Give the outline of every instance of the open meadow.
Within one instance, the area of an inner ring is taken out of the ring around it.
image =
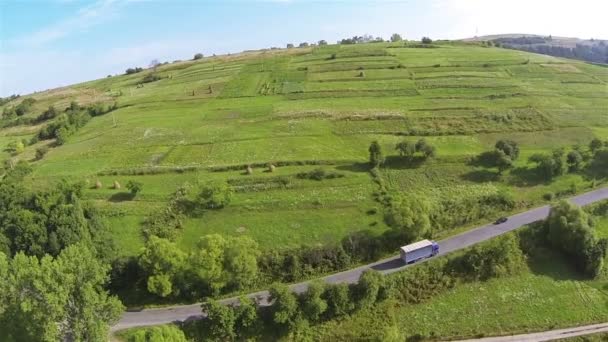
[[[10,154],[9,145],[23,139],[30,140],[48,121],[17,125],[6,117],[0,133],[0,159],[5,161],[30,160],[34,170],[24,181],[31,188],[44,188],[62,179],[86,184],[84,195],[104,213],[123,255],[136,255],[144,242],[140,229],[145,218],[165,207],[172,194],[182,186],[216,182],[227,183],[234,194],[226,208],[187,215],[176,241],[186,251],[204,234],[217,233],[228,236],[251,236],[264,249],[284,249],[305,245],[314,246],[336,243],[353,232],[366,231],[378,235],[388,229],[378,197],[379,188],[368,168],[370,142],[378,141],[387,160],[380,169],[385,191],[394,196],[405,195],[439,205],[458,199],[475,201],[493,194],[509,193],[515,204],[507,209],[487,210],[433,230],[434,237],[449,235],[452,229],[494,219],[500,212],[521,210],[559,196],[598,186],[606,179],[606,173],[567,173],[547,181],[533,177],[529,155],[577,146],[585,150],[592,139],[608,140],[608,68],[552,57],[473,44],[440,41],[424,48],[403,42],[323,46],[259,51],[165,64],[133,74],[115,76],[21,97],[2,106],[1,111],[32,97],[35,101],[23,118],[35,118],[52,105],[61,113],[74,100],[81,105],[117,103],[117,109],[96,117],[68,137],[60,147],[45,139],[24,147],[22,152]],[[499,139],[511,139],[518,143],[521,153],[511,169],[499,175],[496,168],[471,164],[472,157],[492,149]],[[404,163],[394,146],[404,140],[416,143],[422,137],[436,149],[435,157],[420,163]],[[129,196],[125,186],[131,180],[143,185],[136,197]],[[309,178],[297,175],[320,170],[333,177]],[[35,158],[36,148],[51,144],[43,158]],[[143,77],[154,74],[159,79],[144,83]]]

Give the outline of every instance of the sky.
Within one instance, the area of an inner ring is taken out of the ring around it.
[[[507,33],[525,33],[585,38],[608,39],[606,19],[608,0],[367,0],[198,0],[0,0],[0,96],[30,93],[122,73],[129,67],[147,67],[152,60],[167,61],[190,59],[197,52],[209,55],[272,47],[284,47],[287,43],[314,42],[323,39],[333,44],[341,38],[367,34],[389,38],[392,33],[399,33],[406,39],[419,39],[423,36],[439,39],[458,39],[481,35]]]

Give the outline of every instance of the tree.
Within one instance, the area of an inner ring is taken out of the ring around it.
[[[387,224],[393,228],[401,232],[406,241],[414,241],[428,233],[431,227],[430,220],[430,204],[425,200],[421,198],[407,197],[403,196],[395,199],[393,204],[386,217]]]
[[[232,191],[230,187],[224,181],[219,183],[210,183],[202,186],[201,190],[197,198],[197,202],[202,208],[209,209],[220,209],[229,204],[232,196]]]
[[[178,327],[174,325],[162,325],[158,326],[149,327],[144,329],[139,329],[132,334],[130,334],[125,342],[164,342],[168,341],[175,342],[186,342],[188,341],[183,331]]]
[[[283,284],[273,284],[270,289],[270,300],[272,304],[270,309],[273,322],[279,327],[283,327],[283,328],[291,326],[296,320],[299,313],[298,302],[296,296],[289,288],[289,287]]]
[[[139,257],[139,264],[141,268],[147,276],[147,283],[148,291],[161,297],[166,297],[171,294],[175,294],[179,291],[174,285],[177,276],[183,273],[185,266],[185,254],[173,243],[167,240],[151,235],[142,253]]]
[[[548,240],[554,247],[573,258],[574,262],[583,273],[591,277],[595,277],[599,275],[603,265],[603,261],[606,254],[606,241],[602,240],[598,241],[590,225],[590,221],[587,213],[580,208],[567,201],[564,200],[553,206],[545,223]]]
[[[129,75],[132,74],[137,73],[143,71],[143,68],[139,67],[135,67],[137,68],[130,68],[126,69],[125,74]]]
[[[589,147],[592,152],[595,152],[601,148],[602,148],[603,144],[603,143],[600,139],[596,138],[595,138],[590,142]]]
[[[117,322],[124,308],[117,298],[109,295],[104,289],[108,276],[109,267],[98,260],[93,252],[83,244],[67,247],[56,259],[47,255],[40,259],[19,253],[9,262],[4,255],[0,253],[0,275],[3,275],[1,288],[4,310],[0,310],[0,325],[4,328],[0,332],[0,339],[22,341],[57,341],[61,340],[82,341],[102,341],[107,339],[109,326]]]
[[[380,290],[384,283],[384,277],[377,271],[370,269],[363,272],[358,282],[355,286],[355,297],[356,305],[360,308],[366,308],[370,307],[377,302]]]
[[[346,284],[328,284],[322,297],[324,298],[327,304],[326,316],[329,318],[338,317],[348,314],[354,309],[354,305],[350,297],[349,286]]]
[[[252,238],[245,236],[230,239],[224,251],[225,255],[224,265],[226,270],[230,275],[230,279],[228,285],[236,289],[243,289],[254,284],[257,279],[258,273],[258,265],[257,260],[261,253],[256,242]]]
[[[546,180],[550,180],[559,175],[563,174],[564,170],[563,159],[563,150],[555,150],[551,155],[547,154],[535,154],[529,157],[529,161],[533,162],[537,164],[536,168],[538,173]]]
[[[377,141],[373,141],[370,146],[368,150],[369,152],[369,160],[372,167],[377,167],[381,165],[384,161],[384,156],[383,158],[382,150],[380,145]]]
[[[203,325],[207,333],[205,335],[217,340],[222,341],[233,340],[236,336],[235,330],[236,318],[235,312],[232,307],[221,304],[214,300],[211,300],[202,304],[202,310],[206,313],[206,317],[202,322]]]
[[[567,160],[566,160],[570,171],[573,172],[580,171],[583,160],[583,156],[582,155],[579,151],[575,150],[569,152],[567,156]]]
[[[404,140],[396,145],[395,149],[399,151],[400,156],[410,159],[413,157],[416,151],[416,145],[413,143]]]
[[[416,152],[420,152],[426,158],[430,158],[435,156],[436,151],[435,147],[427,143],[425,139],[421,139],[416,142],[415,148]]]
[[[517,160],[519,156],[520,150],[518,145],[516,141],[508,140],[504,139],[506,140],[500,140],[495,144],[495,148],[500,151],[501,151],[513,161]]]
[[[400,34],[396,33],[395,33],[391,35],[390,40],[392,42],[397,42],[402,41],[402,38]]]
[[[301,295],[300,299],[302,311],[306,318],[312,322],[315,322],[319,320],[323,313],[327,310],[328,306],[327,301],[322,297],[325,291],[325,287],[324,284],[318,281],[314,281],[309,284],[307,291]]]
[[[130,192],[132,196],[136,196],[142,189],[143,188],[143,184],[140,182],[131,180],[127,182],[126,187]]]
[[[193,60],[198,60],[203,58],[205,56],[201,53],[196,53],[193,58]]]
[[[502,150],[498,149],[495,152],[495,164],[499,171],[499,174],[501,174],[506,170],[513,167],[513,163],[512,159]]]
[[[428,37],[423,37],[421,41],[422,41],[423,44],[431,44],[432,42],[432,40]]]
[[[299,46],[300,48],[304,47],[308,47],[310,45],[306,42],[303,42],[299,44]]]
[[[239,338],[243,339],[247,336],[253,335],[259,328],[259,318],[256,306],[252,299],[243,296],[239,298],[239,305],[234,308],[236,316],[235,326],[235,330]]]
[[[224,268],[225,260],[225,251],[229,243],[220,234],[212,234],[201,237],[194,251],[190,254],[188,263],[190,272],[197,283],[198,290],[203,295],[217,295],[222,288],[228,283],[230,275]]]
[[[41,160],[48,152],[49,148],[46,146],[42,146],[38,148],[37,147],[35,154],[36,160]]]
[[[288,43],[286,46],[287,49],[290,49],[294,47],[295,46],[291,43]]]
[[[318,43],[319,46],[324,46],[328,44],[327,41],[323,40],[319,40]]]
[[[150,62],[149,67],[150,68],[154,69],[153,70],[153,72],[156,72],[158,66],[162,64],[156,59],[154,59]]]

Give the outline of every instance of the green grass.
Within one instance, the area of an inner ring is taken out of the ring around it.
[[[60,147],[52,148],[43,160],[34,162],[34,173],[24,181],[32,187],[43,188],[60,179],[93,183],[100,179],[104,189],[86,189],[84,194],[105,212],[124,255],[136,255],[143,242],[138,230],[145,217],[162,207],[180,185],[293,175],[316,168],[307,164],[279,167],[272,175],[257,167],[252,176],[243,175],[243,171],[211,172],[209,168],[260,163],[323,161],[326,169],[346,174],[344,178],[317,182],[297,180],[287,189],[239,192],[227,208],[187,219],[178,243],[185,249],[192,247],[201,235],[211,233],[251,235],[264,249],[334,243],[355,230],[370,230],[378,234],[386,229],[380,213],[368,216],[369,209],[379,206],[371,195],[379,189],[362,165],[367,161],[369,142],[378,139],[387,155],[395,161],[395,144],[403,140],[415,141],[423,137],[437,148],[437,158],[417,167],[404,167],[399,161],[388,166],[384,173],[392,194],[411,192],[437,198],[458,192],[470,196],[486,191],[511,191],[522,208],[541,203],[544,193],[564,191],[574,183],[580,192],[591,184],[584,176],[567,174],[549,183],[524,182],[530,166],[526,160],[533,153],[550,152],[553,148],[587,144],[594,136],[608,140],[608,100],[604,67],[518,51],[454,43],[439,44],[433,49],[407,48],[402,44],[377,43],[352,45],[334,45],[312,48],[258,51],[168,64],[157,68],[161,80],[136,86],[151,71],[111,77],[30,95],[38,100],[27,117],[35,117],[52,104],[62,111],[73,99],[83,104],[117,102],[121,108],[109,114],[94,118]],[[521,144],[521,157],[515,164],[519,168],[497,178],[495,170],[468,166],[467,159],[492,147],[497,139],[510,138]],[[32,137],[41,127],[20,126],[0,129],[0,148],[17,139]],[[143,182],[143,191],[133,200],[126,200],[124,187],[130,179]],[[38,144],[27,148],[17,159],[32,160]],[[160,170],[158,174],[125,176],[133,170]],[[110,189],[115,180],[124,186],[121,190]],[[13,157],[0,150],[0,162]],[[3,107],[19,103],[26,96]],[[191,167],[189,172],[175,171]]]
[[[362,311],[344,320],[331,322],[318,326],[315,330],[321,340],[333,341],[348,340],[355,338],[388,338],[398,335],[400,341],[406,337],[418,335],[443,339],[521,333],[531,331],[539,331],[590,323],[603,322],[608,314],[608,293],[595,287],[580,277],[562,257],[545,250],[541,255],[530,260],[530,269],[517,276],[494,279],[484,282],[462,284],[421,304],[411,305],[393,302],[385,302],[372,309]]]

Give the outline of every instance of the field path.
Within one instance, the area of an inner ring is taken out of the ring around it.
[[[552,330],[543,332],[506,336],[464,340],[458,342],[513,342],[517,341],[528,342],[533,342],[548,341],[592,334],[603,333],[608,333],[608,323],[599,323],[601,324],[596,324],[576,327]]]
[[[507,222],[496,225],[491,223],[468,231],[458,235],[439,241],[440,249],[439,255],[444,255],[490,239],[514,230],[520,227],[547,218],[551,206],[547,205],[517,214],[509,217]],[[110,329],[114,331],[133,327],[156,325],[199,318],[204,317],[199,304],[186,305],[130,311],[125,312],[120,321]],[[374,269],[386,274],[396,272],[415,265],[405,265],[397,255],[376,262],[321,278],[328,283],[353,283],[357,282],[362,272],[368,269]],[[573,203],[582,206],[608,198],[608,187],[578,195],[569,199]],[[256,298],[261,305],[267,304],[268,291],[261,291],[247,295],[252,298]],[[307,289],[309,281],[290,285],[294,292],[301,293]],[[219,301],[224,304],[228,304],[236,302],[238,298],[234,297]]]

